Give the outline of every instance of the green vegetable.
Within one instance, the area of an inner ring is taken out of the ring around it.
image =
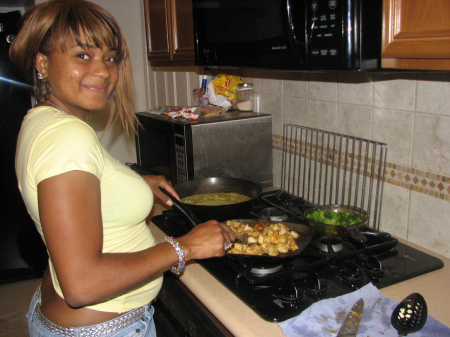
[[[316,222],[321,223],[332,225],[351,225],[363,221],[363,217],[360,214],[348,212],[341,210],[337,212],[332,212],[322,209],[317,209],[307,215],[307,218],[311,220]]]

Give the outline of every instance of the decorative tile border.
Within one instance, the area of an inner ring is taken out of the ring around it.
[[[443,176],[412,168],[390,163],[386,164],[385,182],[396,186],[400,186],[417,192],[448,201],[450,201],[450,177]]]
[[[387,162],[385,173],[384,182],[405,188],[437,198],[448,201],[450,201],[450,177],[439,175],[421,170],[411,168]],[[283,151],[283,136],[273,134],[272,139],[272,147],[274,150]]]

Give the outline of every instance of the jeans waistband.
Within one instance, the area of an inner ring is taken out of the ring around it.
[[[79,336],[84,337],[100,337],[111,333],[134,323],[145,315],[145,310],[151,308],[151,303],[142,307],[137,308],[114,319],[98,324],[87,326],[66,328],[58,325],[52,322],[43,315],[40,308],[40,285],[36,293],[36,304],[35,311],[37,319],[45,328],[54,333],[62,336],[69,337]]]

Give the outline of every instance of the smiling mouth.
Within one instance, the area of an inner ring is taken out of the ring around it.
[[[85,86],[87,89],[93,92],[100,94],[105,94],[107,91],[108,86]]]

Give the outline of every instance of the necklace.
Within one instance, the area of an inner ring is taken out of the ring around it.
[[[44,102],[47,103],[51,105],[61,111],[67,114],[67,112],[66,112],[61,108],[55,104],[48,100]]]

